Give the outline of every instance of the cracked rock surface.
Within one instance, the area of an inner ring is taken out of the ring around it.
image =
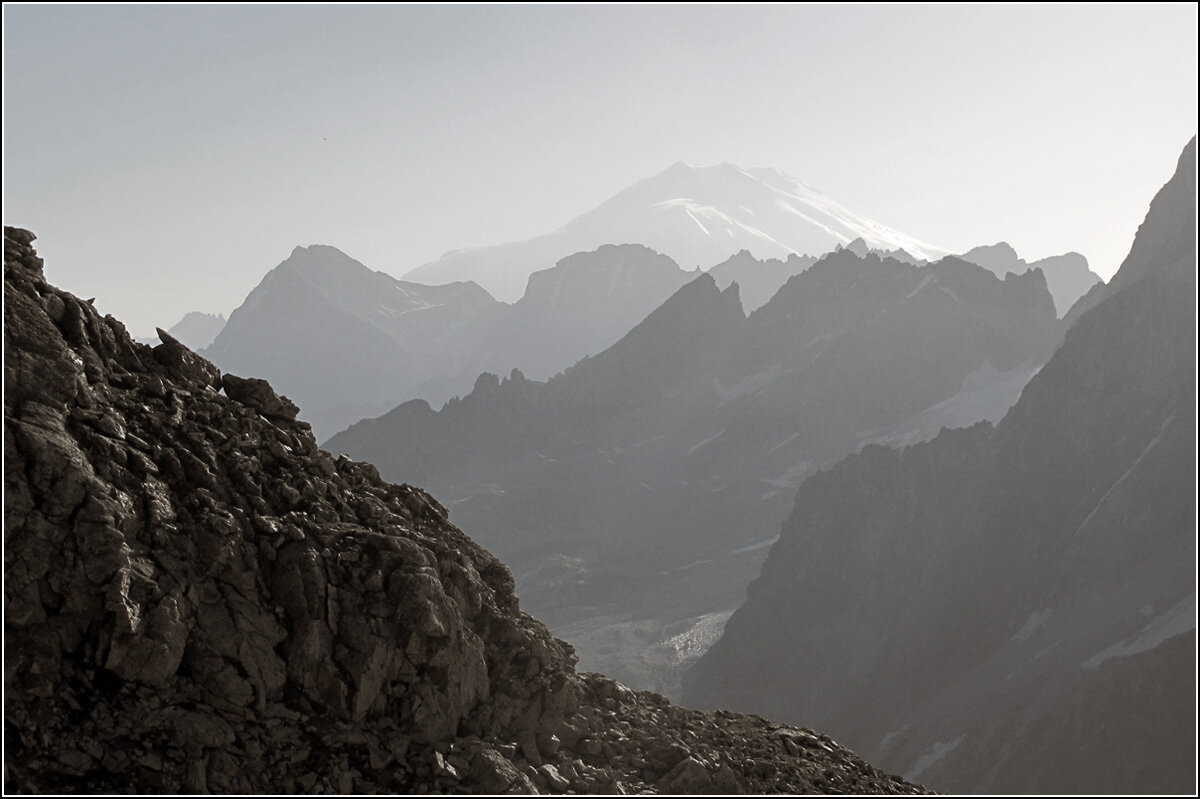
[[[685,710],[597,675],[575,673],[572,648],[519,609],[509,569],[447,521],[445,509],[419,488],[384,483],[373,466],[322,452],[292,403],[261,380],[227,375],[167,335],[155,349],[132,342],[121,323],[46,282],[28,230],[5,228],[5,790],[18,792],[423,793],[551,793],[924,792],[870,766],[825,736],[743,715]]]

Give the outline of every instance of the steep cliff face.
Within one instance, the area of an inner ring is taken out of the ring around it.
[[[749,717],[688,711],[595,675],[575,675],[572,649],[519,609],[509,569],[447,522],[445,509],[418,488],[383,483],[373,466],[321,452],[293,404],[262,380],[225,375],[167,335],[155,349],[131,342],[121,323],[46,283],[28,231],[5,228],[5,790],[27,792],[217,792],[592,791],[918,791],[868,765],[826,737]]]
[[[743,607],[730,620],[721,639],[692,673],[684,701],[799,719],[826,728],[885,765],[953,792],[1191,792],[1195,788],[1196,372],[1195,140],[1184,151],[1176,174],[1157,196],[1119,275],[1074,318],[1064,342],[1001,422],[953,432],[901,451],[871,447],[800,486],[794,511]]]

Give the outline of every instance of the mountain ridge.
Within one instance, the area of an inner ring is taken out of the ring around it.
[[[377,415],[405,400],[419,395],[439,405],[453,395],[467,393],[479,372],[519,368],[542,379],[613,343],[691,276],[664,256],[640,245],[608,245],[591,252],[575,253],[530,276],[528,296],[511,305],[494,300],[484,289],[469,281],[431,286],[401,280],[369,268],[332,246],[297,247],[287,259],[269,272],[239,307],[204,354],[229,370],[265,375],[299,403],[303,416],[325,437],[364,417]]]
[[[326,447],[374,462],[387,477],[427,485],[446,500],[454,519],[470,529],[485,528],[485,543],[512,565],[526,602],[562,636],[569,630],[586,667],[606,671],[631,684],[670,694],[676,690],[677,665],[651,666],[639,660],[646,641],[667,640],[734,608],[788,510],[794,488],[817,467],[881,436],[931,437],[939,427],[913,417],[968,390],[993,402],[964,399],[960,418],[969,423],[1007,408],[1031,368],[1049,354],[1060,332],[1053,305],[1040,271],[1001,279],[981,267],[955,259],[921,266],[842,250],[793,276],[766,304],[746,316],[735,283],[723,289],[709,271],[695,277],[614,345],[542,383],[518,374],[480,377],[473,392],[435,411],[426,403],[408,403],[379,418],[361,421],[326,442]],[[985,387],[1002,381],[1005,397],[992,397]]]
[[[871,246],[883,249],[903,248],[920,259],[931,260],[947,252],[858,215],[798,181],[772,169],[742,169],[731,164],[696,168],[679,162],[664,171],[641,180],[551,232],[524,241],[449,252],[440,259],[409,270],[405,278],[427,282],[469,278],[477,281],[501,300],[511,301],[520,296],[529,272],[550,265],[571,252],[593,249],[605,243],[641,243],[669,256],[686,269],[717,264],[745,248],[759,256],[785,258],[790,254],[817,255],[861,237]]]
[[[1087,259],[1082,255],[1073,251],[1056,256],[1052,256],[1030,263],[1019,257],[1014,249],[1006,241],[992,245],[977,246],[958,256],[964,260],[978,264],[1002,277],[1009,272],[1017,274],[1034,269],[1041,269],[1045,275],[1060,318],[1065,316],[1079,299],[1103,280],[1089,269]]]
[[[1195,462],[1196,353],[1195,176],[1193,138],[1170,181],[1157,193],[1120,272],[1095,292],[1090,309],[1072,309],[1064,341],[1003,418],[898,450],[869,446],[802,484],[793,510],[744,604],[728,621],[723,636],[687,675],[686,701],[815,719],[910,778],[929,779],[948,791],[1018,793],[1058,790],[1070,793],[1189,792],[1194,790],[1195,708],[1178,691],[1195,693]],[[1022,738],[1033,729],[1040,748]],[[1120,732],[1139,729],[1136,740]]]

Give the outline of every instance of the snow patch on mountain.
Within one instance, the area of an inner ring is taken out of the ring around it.
[[[1032,613],[1023,625],[1012,638],[1013,641],[1022,642],[1026,641],[1036,631],[1045,625],[1052,613],[1051,608],[1046,610]]]
[[[961,735],[949,742],[940,742],[935,744],[930,752],[918,758],[912,769],[906,774],[905,779],[914,780],[930,766],[940,760],[959,746],[965,740],[965,735]]]
[[[1143,451],[1130,466],[1101,497],[1096,505],[1075,531],[1076,536],[1083,530],[1096,514],[1107,499],[1136,469],[1150,452],[1161,440],[1167,428],[1175,419],[1176,415],[1169,415],[1161,424],[1159,433],[1149,442]]]
[[[986,361],[980,368],[966,377],[959,393],[928,408],[887,434],[872,439],[868,442],[897,447],[902,447],[933,438],[944,428],[952,429],[970,426],[982,420],[997,423],[1018,400],[1024,387],[1040,369],[1040,364],[1025,363],[1011,370],[1000,371]]]
[[[1157,617],[1149,623],[1135,636],[1118,642],[1093,656],[1082,664],[1084,668],[1095,670],[1105,661],[1111,658],[1129,656],[1153,649],[1169,639],[1187,632],[1197,627],[1197,596],[1193,593],[1167,611]]]

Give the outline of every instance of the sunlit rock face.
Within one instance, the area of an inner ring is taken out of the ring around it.
[[[726,624],[724,635],[691,673],[684,701],[817,723],[895,770],[949,792],[1190,793],[1195,789],[1196,371],[1195,140],[1183,151],[1176,174],[1155,198],[1120,273],[1077,314],[1061,348],[1024,389],[1019,401],[998,424],[945,432],[933,441],[898,451],[874,446],[806,482],[746,604]]]
[[[121,323],[46,282],[29,231],[5,228],[5,790],[23,793],[384,793],[867,792],[922,792],[872,767],[826,736],[738,714],[690,712],[597,675],[576,675],[572,649],[519,609],[509,569],[446,520],[446,510],[421,489],[383,482],[373,466],[321,452],[294,404],[262,379],[225,374],[165,332],[156,348],[132,342]]]

